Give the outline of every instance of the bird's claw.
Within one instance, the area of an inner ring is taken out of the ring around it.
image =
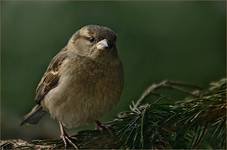
[[[112,136],[111,126],[109,125],[105,125],[100,122],[101,121],[96,121],[96,130],[103,131],[105,130],[109,132],[107,133],[110,133]]]
[[[63,140],[64,144],[64,149],[68,149],[67,148],[68,143],[74,147],[72,148],[79,149],[77,145],[73,143],[72,139],[73,140],[77,140],[76,139],[75,137],[71,137],[67,135],[62,135],[61,138]]]

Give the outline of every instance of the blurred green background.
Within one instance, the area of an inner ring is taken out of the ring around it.
[[[62,48],[63,48],[72,34],[81,27],[88,24],[98,24],[108,26],[118,33],[118,41],[119,54],[123,62],[125,74],[125,85],[122,97],[120,102],[103,120],[105,121],[110,120],[119,112],[128,109],[128,104],[139,97],[141,93],[149,84],[166,79],[179,80],[200,85],[206,87],[210,81],[217,80],[225,76],[225,44],[226,40],[225,35],[225,1],[211,2],[169,2],[165,1],[135,2],[78,2],[60,1],[50,2],[38,1],[40,2],[26,1],[16,2],[16,1],[1,2],[1,85],[1,139],[18,138],[28,139],[57,137],[59,133],[57,123],[48,117],[45,117],[37,126],[30,126],[20,127],[19,124],[24,114],[28,112],[34,104],[34,97],[35,89],[45,70],[52,57]]]

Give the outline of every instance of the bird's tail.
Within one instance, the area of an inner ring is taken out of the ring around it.
[[[27,115],[26,114],[23,120],[20,125],[24,125],[26,123],[33,124],[37,124],[42,117],[46,114],[46,111],[44,111],[41,105],[37,104]]]

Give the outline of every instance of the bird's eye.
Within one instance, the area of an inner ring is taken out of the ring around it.
[[[93,43],[95,40],[95,38],[94,37],[90,37],[88,38],[89,42]]]

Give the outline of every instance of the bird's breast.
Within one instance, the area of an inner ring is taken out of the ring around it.
[[[122,68],[121,64],[117,65],[100,65],[93,62],[80,61],[82,62],[74,64],[73,63],[66,65],[64,69],[62,69],[62,75],[60,79],[59,84],[52,92],[51,96],[49,95],[47,107],[51,115],[58,120],[63,122],[67,127],[75,127],[81,124],[93,121],[99,118],[106,111],[111,109],[113,105],[119,101],[121,93],[123,86],[123,81]]]

